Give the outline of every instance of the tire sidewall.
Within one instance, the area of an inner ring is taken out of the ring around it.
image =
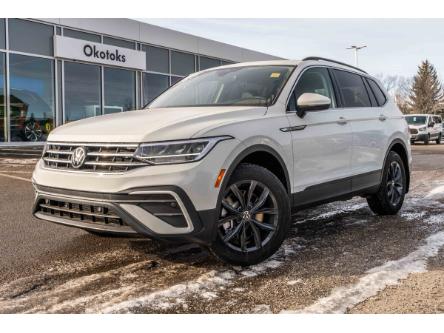
[[[223,189],[221,189],[223,195],[228,187],[237,182],[244,180],[255,180],[267,186],[276,198],[278,209],[278,219],[277,228],[273,237],[269,240],[267,244],[260,249],[252,252],[239,252],[227,246],[221,239],[216,229],[216,237],[211,246],[212,252],[221,259],[231,264],[239,265],[243,266],[255,264],[264,260],[272,255],[279,248],[283,241],[291,223],[290,204],[288,194],[280,180],[272,173],[268,170],[260,166],[249,164],[242,164],[236,169]],[[216,219],[219,218],[222,204],[218,204]],[[217,220],[214,227],[217,229]]]

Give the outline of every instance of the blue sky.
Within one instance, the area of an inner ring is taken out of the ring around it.
[[[353,64],[354,58],[352,51],[346,49],[349,45],[358,44],[364,44],[369,46],[360,52],[358,65],[372,74],[411,76],[415,74],[420,61],[427,58],[434,64],[443,79],[444,75],[444,19],[138,19],[146,22],[259,51],[290,59],[298,59],[311,55],[316,55],[331,58]]]

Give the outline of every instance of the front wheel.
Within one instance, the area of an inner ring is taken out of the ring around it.
[[[430,134],[428,134],[426,138],[424,140],[424,144],[427,145],[429,144],[430,138]]]
[[[438,136],[438,138],[436,140],[436,144],[440,144],[441,142],[442,136],[441,132]]]
[[[275,253],[282,243],[291,223],[290,216],[290,204],[288,194],[280,180],[270,171],[260,166],[249,164],[241,164],[232,175],[222,195],[217,224],[217,236],[211,248],[215,255],[230,264],[246,266],[261,262]]]
[[[384,167],[382,179],[379,189],[377,193],[367,198],[367,201],[370,208],[375,214],[382,215],[393,215],[397,213],[402,206],[404,200],[406,188],[406,170],[403,162],[400,156],[396,152],[390,151]]]

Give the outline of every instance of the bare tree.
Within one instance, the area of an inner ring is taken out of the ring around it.
[[[382,84],[389,94],[393,99],[403,113],[411,113],[410,103],[409,105],[410,100],[409,97],[411,93],[411,89],[413,80],[411,77],[407,77],[395,75],[384,75],[380,73],[375,76]]]

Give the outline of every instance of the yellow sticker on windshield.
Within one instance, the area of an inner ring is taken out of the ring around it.
[[[276,72],[272,72],[274,73],[271,73],[270,77],[273,78],[279,78],[281,74],[282,73]]]

